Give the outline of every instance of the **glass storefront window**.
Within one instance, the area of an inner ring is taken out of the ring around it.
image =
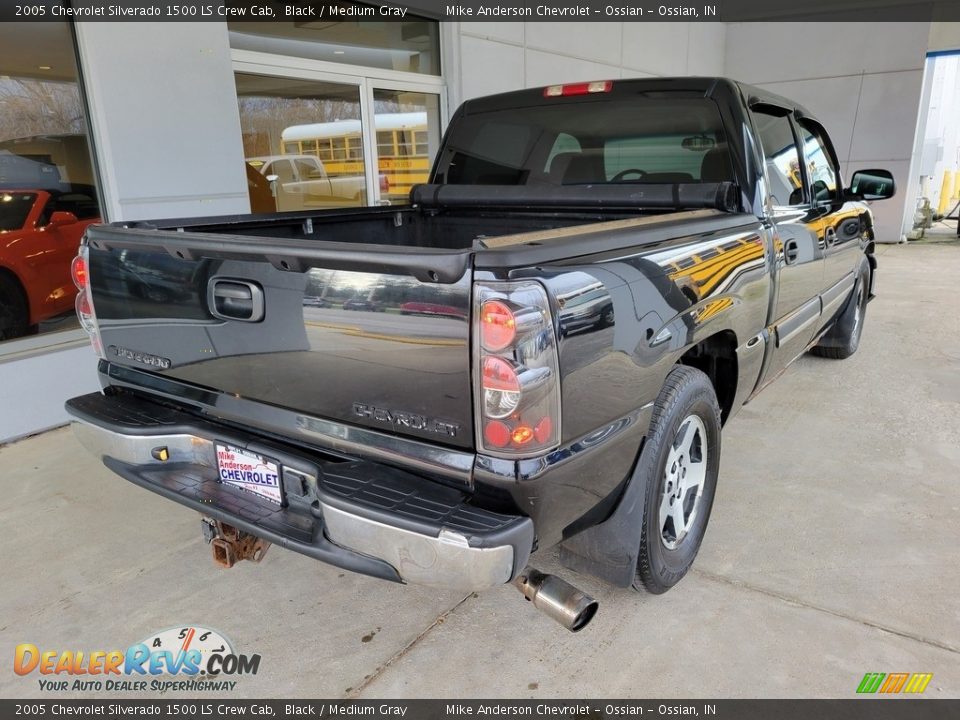
[[[381,174],[381,199],[397,204],[407,202],[412,185],[426,182],[440,142],[439,97],[430,93],[375,89],[373,93],[379,169]]]
[[[252,213],[268,213],[367,205],[375,200],[368,197],[361,106],[361,86],[316,80],[295,79],[247,73],[235,73],[244,153]],[[395,204],[407,203],[411,186],[426,181],[440,141],[439,95],[431,93],[376,89],[372,90],[377,157],[376,177],[370,181],[376,185],[380,202]]]
[[[246,170],[252,213],[267,213],[366,205],[367,201],[365,170],[361,135],[360,86],[328,82],[310,81],[242,73],[236,73],[236,82]]]
[[[73,40],[68,23],[46,22],[42,23],[0,23],[0,118],[0,341],[77,327],[74,303],[78,292],[71,278],[70,268],[86,226],[101,221],[101,211],[94,182],[85,115],[79,87]]]

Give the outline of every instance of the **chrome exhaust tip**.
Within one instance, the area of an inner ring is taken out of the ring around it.
[[[514,581],[514,584],[527,600],[536,608],[572,632],[578,632],[588,625],[596,614],[599,604],[595,599],[558,577],[543,573],[534,568],[527,566]]]

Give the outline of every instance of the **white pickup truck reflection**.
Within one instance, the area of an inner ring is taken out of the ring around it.
[[[248,158],[246,164],[262,175],[270,184],[278,211],[294,211],[330,207],[360,206],[366,203],[365,179],[362,174],[330,177],[320,159],[311,155],[272,155]]]

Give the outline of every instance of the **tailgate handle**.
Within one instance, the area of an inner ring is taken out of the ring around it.
[[[210,280],[208,296],[209,311],[216,317],[228,320],[237,320],[247,322],[258,322],[264,318],[264,295],[261,287],[255,283],[240,280],[216,278]]]

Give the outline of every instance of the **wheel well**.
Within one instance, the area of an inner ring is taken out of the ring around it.
[[[738,370],[736,350],[737,346],[736,336],[732,331],[726,330],[711,336],[692,347],[679,359],[678,363],[699,369],[709,377],[714,388],[721,411],[721,421],[726,422],[732,409],[737,390]]]

